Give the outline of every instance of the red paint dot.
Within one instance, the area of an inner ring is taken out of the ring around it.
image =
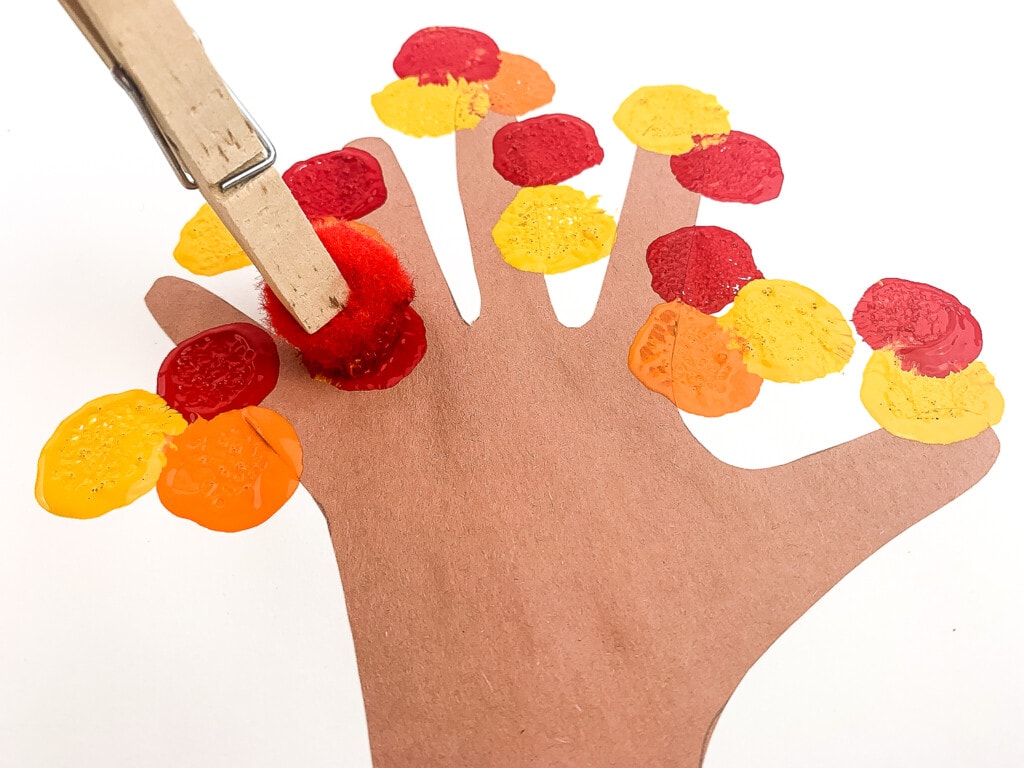
[[[191,423],[199,417],[209,420],[223,412],[258,405],[276,386],[279,373],[279,359],[275,342],[265,330],[248,323],[235,323],[212,328],[183,341],[168,354],[158,370],[156,393]]]
[[[598,142],[594,129],[586,122],[573,116],[561,114],[550,114],[507,124],[496,132],[493,139],[494,168],[504,178],[514,184],[523,187],[557,184],[599,164],[604,159],[604,152]]]
[[[671,170],[681,185],[691,191],[711,199],[724,202],[762,203],[776,198],[782,189],[783,175],[779,156],[771,146],[757,137],[733,130],[719,143],[703,147],[699,144],[687,153],[673,156],[670,161]]]
[[[308,219],[332,217],[348,220],[354,220],[363,217],[383,205],[388,197],[381,168],[378,162],[370,153],[354,148],[347,148],[313,157],[295,164],[281,175]]]
[[[347,378],[326,377],[334,386],[347,391],[368,391],[389,388],[394,386],[409,374],[418,364],[426,352],[427,344],[425,327],[422,319],[411,306],[407,307],[401,320],[398,337],[390,352],[377,369]]]
[[[733,301],[741,287],[752,280],[764,278],[762,272],[756,267],[749,245],[733,232],[713,226],[683,227],[654,240],[647,249],[647,262],[652,274],[652,288],[666,301],[679,299],[706,314],[717,312]]]
[[[478,31],[456,27],[431,27],[416,32],[404,43],[394,61],[394,70],[400,78],[417,77],[420,84],[447,84],[449,76],[456,79],[463,78],[470,82],[488,80],[496,75],[500,67],[499,50],[497,44],[488,36]]]
[[[969,309],[954,296],[930,285],[896,278],[886,278],[875,283],[864,294],[853,312],[853,321],[858,333],[875,350],[891,347],[900,360],[904,371],[916,370],[921,375],[941,378],[964,369],[979,356],[982,346],[981,327]]]
[[[300,351],[304,363],[312,375],[323,375],[332,379],[352,378],[377,369],[389,357],[399,335],[405,311],[414,296],[413,283],[389,245],[365,235],[344,222],[333,221],[313,226],[349,286],[350,294],[346,307],[317,332],[309,335],[291,315],[267,285],[263,285],[263,303],[272,327],[286,340]]]

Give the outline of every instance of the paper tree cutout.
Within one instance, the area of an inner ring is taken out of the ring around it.
[[[456,134],[460,180],[483,302],[482,316],[470,327],[459,318],[418,217],[415,201],[390,150],[377,139],[355,143],[379,159],[390,192],[385,206],[363,219],[393,243],[415,277],[417,309],[427,326],[429,350],[415,373],[398,386],[370,394],[342,392],[317,382],[291,357],[266,404],[290,418],[306,449],[304,483],[326,514],[341,574],[359,661],[373,756],[378,765],[636,764],[698,766],[715,719],[746,671],[779,635],[845,574],[895,535],[954,498],[983,476],[999,451],[993,432],[947,447],[913,443],[879,432],[776,469],[746,472],[716,461],[693,439],[668,401],[640,387],[624,364],[624,351],[646,315],[651,295],[643,248],[671,222],[694,219],[695,199],[678,185],[662,157],[638,151],[606,283],[594,319],[582,329],[565,329],[553,316],[541,276],[512,269],[498,256],[489,230],[516,190],[492,171],[491,137],[504,121],[491,115],[475,129]],[[147,297],[153,314],[173,339],[240,318],[237,311],[195,285],[165,277]]]
[[[427,328],[428,353],[401,385],[372,392],[347,392],[313,379],[290,348],[281,343],[281,377],[264,404],[289,419],[303,445],[303,482],[325,513],[342,578],[359,662],[373,756],[378,765],[699,765],[715,721],[744,674],[781,633],[851,569],[896,535],[962,493],[981,478],[996,459],[999,445],[991,430],[949,446],[910,442],[881,431],[780,467],[750,472],[719,462],[692,437],[669,402],[640,386],[626,365],[627,350],[652,305],[646,246],[669,229],[695,224],[698,196],[679,185],[665,156],[638,148],[603,291],[593,320],[580,330],[562,327],[550,308],[542,276],[513,269],[498,254],[491,231],[517,190],[493,171],[493,135],[511,120],[492,113],[456,135],[458,174],[483,305],[480,319],[466,326],[456,310],[420,220],[414,197],[390,148],[375,138],[352,144],[378,160],[387,189],[387,202],[361,219],[392,244],[417,286],[413,305]],[[163,277],[146,297],[155,318],[175,342],[216,326],[251,320],[195,284]]]

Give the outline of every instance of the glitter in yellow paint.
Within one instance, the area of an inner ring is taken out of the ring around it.
[[[779,382],[799,382],[812,380],[842,369],[852,356],[854,344],[850,327],[837,308],[811,289],[796,283],[782,280],[753,280],[739,290],[731,310],[718,321],[746,340],[741,348],[749,371],[769,380]]]
[[[1005,401],[995,385],[994,378],[982,362],[975,361],[959,372],[936,378],[905,371],[891,350],[874,351],[865,368],[860,399],[870,414],[881,427],[895,435],[924,443],[947,444],[971,438],[1001,421]]]
[[[560,273],[597,261],[610,253],[615,237],[615,220],[597,206],[598,197],[588,197],[577,189],[562,184],[522,188],[503,213],[492,231],[493,239],[506,262],[520,270],[550,274]]]
[[[410,77],[393,82],[371,97],[373,107],[381,121],[389,127],[415,137],[446,135],[457,130],[474,128],[489,111],[489,97],[482,85],[478,83],[470,83],[461,78],[457,80],[450,78],[447,85],[433,84],[419,85],[418,78]]]
[[[643,149],[662,154],[684,154],[695,147],[694,136],[710,137],[701,142],[705,146],[716,142],[712,137],[727,134],[730,130],[727,111],[720,106],[715,96],[680,85],[643,86],[627,98],[614,115],[614,121],[632,142]]]
[[[175,260],[184,268],[195,274],[209,276],[251,265],[250,260],[210,206],[204,203],[192,219],[188,221],[181,231],[179,241],[173,252]]]
[[[40,452],[35,493],[40,506],[56,515],[82,519],[97,517],[115,508],[127,505],[153,488],[166,461],[163,448],[169,436],[180,434],[187,425],[183,417],[171,408],[157,395],[141,390],[131,390],[120,394],[104,396],[91,401],[62,421]]]

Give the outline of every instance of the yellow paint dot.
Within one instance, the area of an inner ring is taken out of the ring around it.
[[[251,262],[235,239],[209,205],[204,203],[197,212],[182,229],[178,243],[173,252],[174,258],[180,265],[194,274],[210,276],[251,265]]]
[[[115,508],[127,505],[153,488],[166,461],[163,450],[169,436],[180,434],[187,426],[186,421],[157,395],[141,390],[131,390],[120,394],[104,396],[91,401],[62,421],[44,446],[39,456],[35,494],[40,506],[56,515],[82,519],[97,517]]]
[[[627,98],[614,115],[614,121],[632,142],[643,149],[662,154],[684,154],[695,147],[694,136],[722,136],[730,131],[727,111],[720,106],[715,96],[681,85],[643,86]],[[703,145],[718,143],[712,138],[702,141]]]
[[[371,102],[380,120],[389,127],[414,137],[441,136],[458,130],[474,128],[489,111],[489,97],[482,85],[478,83],[469,83],[463,79],[454,80],[450,77],[447,85],[431,84],[420,86],[416,77],[410,77],[393,82],[371,97]]]
[[[520,270],[550,274],[561,273],[596,261],[610,254],[615,238],[615,220],[597,206],[598,197],[588,197],[576,188],[560,185],[545,186],[522,188],[503,213],[492,231],[493,239],[506,262]]]
[[[861,391],[861,400],[868,412],[882,428],[897,436],[926,443],[947,444],[971,438],[1001,421],[1005,401],[995,385],[994,378],[983,363],[975,361],[959,372],[936,378],[905,371],[892,351],[883,349],[874,352],[865,367]]]
[[[741,348],[748,369],[766,379],[777,382],[799,382],[812,380],[843,369],[852,355],[854,343],[850,327],[837,308],[811,289],[796,283],[782,280],[755,280],[746,284],[739,292],[730,311],[718,320],[723,326],[732,329],[745,341]]]

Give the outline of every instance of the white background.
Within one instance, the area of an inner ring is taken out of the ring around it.
[[[986,333],[983,355],[1007,398],[1002,457],[978,487],[891,543],[848,577],[781,638],[747,676],[722,716],[706,760],[707,767],[1007,766],[1024,764],[1024,696],[1020,474],[1022,454],[1019,273],[1021,192],[1020,45],[1001,4],[696,2],[662,5],[623,3],[616,13],[572,2],[433,2],[402,11],[391,3],[181,1],[219,70],[278,144],[281,168],[364,135],[382,135],[394,144],[421,196],[431,234],[459,283],[467,314],[476,312],[453,187],[452,140],[408,140],[377,124],[368,97],[394,78],[390,61],[407,35],[425,25],[461,25],[488,31],[502,48],[540,60],[559,86],[552,110],[578,114],[593,123],[608,155],[604,165],[575,182],[617,212],[633,148],[609,120],[621,100],[639,85],[679,82],[719,95],[737,129],[760,135],[780,150],[787,179],[780,200],[757,207],[706,203],[699,221],[732,228],[749,242],[764,273],[813,286],[849,315],[863,289],[880,277],[901,276],[949,289],[974,310]],[[0,11],[0,253],[4,267],[0,508],[0,768],[170,766],[368,766],[368,748],[341,589],[323,519],[303,490],[268,524],[245,534],[217,535],[168,515],[152,496],[96,521],[78,522],[49,516],[32,499],[37,451],[62,418],[96,395],[154,386],[155,371],[170,346],[141,301],[156,276],[182,273],[170,256],[179,230],[201,201],[178,187],[137,114],[56,2],[5,3]],[[844,373],[810,385],[768,385],[748,412],[716,421],[687,420],[698,437],[721,457],[746,466],[774,464],[872,430],[857,396],[865,344]],[[201,281],[253,312],[253,271]],[[587,317],[587,289],[559,304],[566,319]]]

